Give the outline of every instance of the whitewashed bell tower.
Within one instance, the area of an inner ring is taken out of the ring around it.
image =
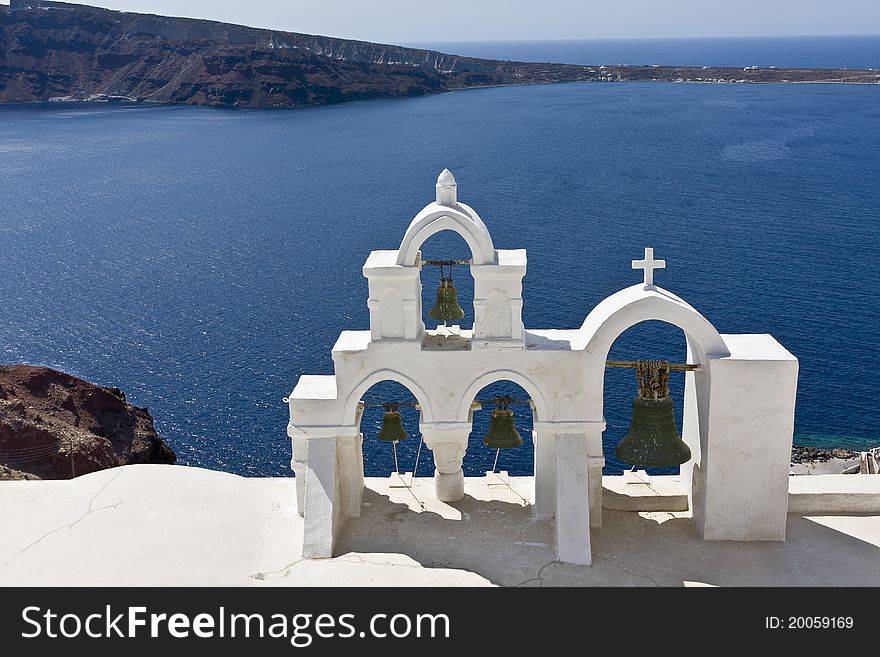
[[[522,280],[526,271],[526,250],[496,250],[486,226],[473,208],[457,201],[457,185],[452,173],[444,169],[437,181],[435,202],[428,205],[412,220],[397,251],[372,251],[362,271],[368,280],[371,338],[377,341],[393,340],[422,341],[425,331],[421,304],[422,292],[420,277],[422,267],[420,247],[432,235],[445,230],[454,231],[464,238],[472,253],[470,268],[474,281],[474,325],[472,334],[468,336],[471,347],[523,348],[522,299]]]
[[[359,515],[364,477],[360,424],[363,394],[376,383],[392,379],[408,388],[418,400],[420,431],[435,460],[435,492],[439,500],[455,504],[466,492],[462,466],[472,427],[473,401],[481,389],[499,380],[513,381],[528,393],[532,404],[536,517],[554,523],[558,560],[578,564],[591,564],[590,528],[602,522],[603,394],[606,359],[613,342],[624,330],[644,320],[661,320],[679,327],[685,333],[692,370],[686,373],[682,436],[693,456],[681,468],[696,526],[703,538],[722,540],[783,540],[785,535],[789,467],[798,367],[797,360],[769,335],[722,335],[687,302],[654,284],[654,273],[667,265],[649,250],[631,267],[644,270],[643,280],[608,297],[592,310],[579,329],[524,329],[522,289],[527,265],[526,250],[497,250],[485,223],[473,208],[459,201],[456,180],[447,169],[437,178],[436,198],[412,219],[397,250],[372,251],[362,271],[368,281],[370,330],[343,331],[332,350],[335,374],[326,376],[303,375],[290,395],[288,432],[292,445],[298,509],[304,517],[304,557],[330,557],[345,518]],[[433,235],[446,229],[461,235],[471,251],[470,270],[474,278],[473,329],[456,326],[426,329],[422,313],[421,246]]]

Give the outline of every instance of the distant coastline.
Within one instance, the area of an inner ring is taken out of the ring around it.
[[[487,59],[504,59],[534,62],[549,61],[580,65],[661,65],[698,67],[707,66],[739,68],[756,65],[760,68],[880,70],[880,35],[842,36],[683,38],[628,39],[597,39],[534,41],[440,42],[406,43],[408,47],[421,48]]]
[[[576,82],[648,82],[737,84],[772,83],[829,83],[880,84],[880,71],[807,68],[568,64],[469,57],[437,51],[238,26],[210,21],[118,12],[105,9],[40,0],[11,0],[10,6],[0,8],[0,43],[5,44],[5,64],[0,70],[0,104],[58,101],[97,102],[143,102],[241,108],[282,108],[332,104],[356,100],[421,96],[461,89],[516,85]]]

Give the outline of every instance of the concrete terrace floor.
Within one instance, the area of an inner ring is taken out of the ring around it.
[[[533,493],[533,479],[526,477],[511,479],[511,486],[489,486],[485,478],[467,478],[465,499],[452,505],[434,500],[432,478],[418,478],[414,490],[388,487],[389,479],[367,479],[362,517],[345,522],[333,560],[305,561],[300,559],[302,521],[295,509],[293,479],[248,479],[224,473],[177,466],[139,465],[107,470],[70,481],[0,482],[0,584],[7,586],[73,585],[78,586],[484,586],[690,586],[694,585],[799,586],[880,586],[880,516],[789,516],[787,542],[703,542],[685,513],[604,511],[604,527],[594,530],[592,539],[594,562],[589,568],[555,562],[551,524],[533,519],[528,501]]]

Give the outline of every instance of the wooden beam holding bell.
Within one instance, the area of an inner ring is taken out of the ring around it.
[[[690,460],[691,454],[689,447],[684,443],[676,428],[673,403],[668,391],[669,362],[648,360],[638,361],[636,369],[639,393],[632,401],[632,418],[628,431],[616,448],[615,452],[617,459],[627,464],[646,467],[670,467],[682,464]]]

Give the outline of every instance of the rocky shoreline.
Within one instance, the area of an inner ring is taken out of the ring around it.
[[[823,448],[808,446],[795,445],[792,450],[790,474],[797,475],[846,474],[857,474],[860,470],[860,453],[843,448]]]
[[[142,102],[240,108],[284,108],[337,103],[365,99],[423,96],[454,90],[481,87],[576,82],[805,83],[880,83],[880,70],[810,69],[602,65],[593,66],[480,59],[420,49],[226,24],[212,21],[139,14],[43,0],[11,0],[9,7],[0,5],[0,103],[73,102]]]
[[[859,453],[842,448],[833,448],[829,449],[809,446],[803,446],[795,445],[792,449],[791,464],[816,462],[817,463],[824,463],[834,459],[851,459],[859,457]]]
[[[65,479],[123,465],[146,463],[174,464],[177,456],[158,435],[148,410],[128,403],[123,392],[116,388],[101,387],[65,373],[45,367],[15,365],[0,367],[0,480],[27,479]]]

